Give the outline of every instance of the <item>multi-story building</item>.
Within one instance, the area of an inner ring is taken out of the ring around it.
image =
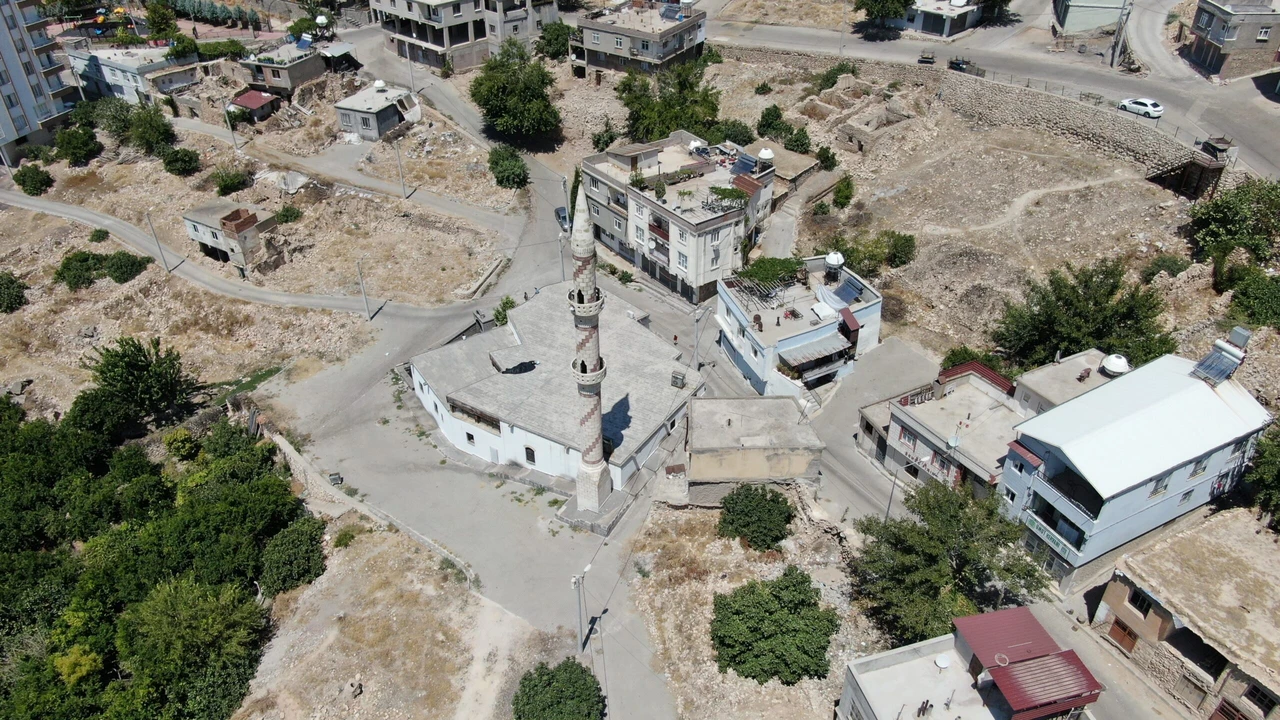
[[[653,72],[702,56],[705,39],[706,13],[693,8],[693,2],[667,3],[644,0],[627,0],[612,7],[587,13],[579,19],[577,28],[570,36],[571,60],[576,77],[586,77],[589,71],[607,70]]]
[[[1029,550],[1045,558],[1045,569],[1068,588],[1081,568],[1131,541],[1209,502],[1235,486],[1258,438],[1273,418],[1231,375],[1243,360],[1249,331],[1237,328],[1199,363],[1173,355],[1164,356],[1015,426],[1017,437],[1005,459],[1000,483],[1007,513],[1029,527],[1024,540]]]
[[[243,278],[247,268],[262,257],[262,247],[261,234],[277,226],[276,215],[260,207],[225,201],[217,202],[188,210],[183,216],[184,225],[190,239],[196,243],[204,255],[223,262],[229,262],[237,267]]]
[[[1196,15],[1191,29],[1194,39],[1189,58],[1209,74],[1229,78],[1245,77],[1277,67],[1277,52],[1280,48],[1280,14],[1268,0],[1246,0],[1220,3],[1213,0],[1199,0]]]
[[[73,69],[87,95],[94,98],[113,97],[121,99],[131,104],[149,104],[153,101],[152,86],[149,80],[153,73],[164,75],[161,71],[176,67],[193,65],[198,61],[195,53],[183,58],[169,58],[167,48],[107,49],[99,50],[78,48],[68,50],[67,54]]]
[[[539,36],[543,25],[559,20],[557,4],[552,0],[432,0],[423,3],[411,0],[370,0],[371,19],[380,23],[386,35],[386,44],[400,56],[441,69],[447,60],[457,71],[482,64],[509,37],[528,45]]]
[[[269,51],[257,53],[241,60],[240,64],[250,72],[251,76],[249,86],[254,89],[289,98],[297,87],[324,74],[327,70],[327,65],[317,48],[308,46],[302,47],[292,43],[285,43]]]
[[[753,246],[761,223],[771,212],[774,170],[769,157],[753,157],[731,143],[709,147],[700,138],[681,130],[660,141],[620,146],[583,159],[581,167],[593,237],[628,262],[691,302],[702,302],[716,293],[716,283],[742,267],[746,250]]]
[[[0,94],[3,98],[4,111],[0,113],[0,160],[10,165],[16,164],[19,147],[29,143],[45,143],[51,138],[51,130],[64,121],[78,96],[76,88],[63,82],[60,74],[67,66],[53,56],[58,43],[47,35],[45,28],[49,21],[39,14],[37,0],[15,0],[0,7],[6,27],[0,38]]]
[[[1190,709],[1192,716],[1217,720],[1274,720],[1280,717],[1280,676],[1280,552],[1275,535],[1247,509],[1235,509],[1216,514],[1206,521],[1120,560],[1092,619],[1094,626],[1174,701]]]
[[[715,320],[720,332],[719,347],[760,395],[790,395],[804,397],[806,391],[852,372],[857,357],[878,345],[882,296],[862,278],[845,267],[838,252],[824,257],[806,258],[796,277],[765,284],[739,276],[719,281]]]

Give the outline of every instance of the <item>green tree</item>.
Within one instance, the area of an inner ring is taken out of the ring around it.
[[[756,131],[758,135],[776,140],[784,140],[792,134],[794,128],[784,120],[781,109],[776,103],[764,109],[756,126]]]
[[[186,427],[180,427],[165,435],[163,441],[167,452],[172,458],[182,461],[189,461],[195,459],[201,446]]]
[[[839,618],[835,610],[819,608],[819,594],[810,577],[793,565],[789,565],[778,579],[770,581],[752,581],[728,594],[715,595],[710,632],[721,673],[731,668],[743,677],[753,679],[762,684],[775,677],[785,685],[793,685],[807,677],[825,678],[829,670],[827,655],[831,637],[839,627]]]
[[[174,11],[165,0],[149,0],[146,4],[146,22],[150,35],[154,37],[168,37],[177,33],[178,28]]]
[[[194,39],[186,35],[175,33],[172,38],[173,42],[166,54],[166,58],[178,60],[199,54],[199,46]]]
[[[553,60],[559,60],[569,55],[569,40],[571,27],[559,20],[550,23],[543,25],[540,36],[535,43],[535,48],[538,53]]]
[[[120,98],[108,97],[93,102],[93,114],[95,127],[104,131],[114,139],[120,142],[127,140],[132,126],[132,120],[135,108]]]
[[[122,337],[112,346],[95,349],[95,357],[87,365],[98,388],[120,399],[143,416],[159,419],[171,418],[190,407],[193,395],[201,388],[198,381],[183,368],[180,353],[171,347],[163,349],[159,337],[144,342],[132,337]]]
[[[879,234],[888,241],[888,251],[886,260],[890,267],[896,268],[901,267],[913,261],[916,253],[916,239],[914,235],[888,230],[884,230]]]
[[[899,644],[911,643],[950,632],[954,617],[992,610],[1035,596],[1047,585],[1039,566],[1017,546],[1025,527],[1004,517],[998,493],[975,501],[967,486],[954,490],[939,482],[926,481],[923,486],[907,492],[903,503],[910,515],[886,520],[874,515],[858,520],[857,528],[866,538],[861,554],[851,563],[856,595],[867,603],[868,616]]]
[[[820,168],[825,171],[830,171],[835,169],[838,165],[838,158],[829,146],[819,146],[816,156],[819,162]]]
[[[508,312],[515,308],[516,304],[513,298],[509,295],[503,297],[494,311],[493,318],[496,325],[503,326],[507,324],[509,320]]]
[[[1251,266],[1242,270],[1240,280],[1234,281],[1234,292],[1231,305],[1233,311],[1243,317],[1247,323],[1259,325],[1280,326],[1280,279],[1269,276],[1259,268]]]
[[[24,193],[31,196],[37,196],[42,195],[50,189],[54,183],[52,175],[43,169],[33,164],[26,164],[13,173],[13,180]]]
[[[1091,266],[1076,267],[1068,265],[1065,270],[1053,270],[1044,281],[1029,280],[1022,303],[1006,302],[1003,316],[997,323],[991,338],[1005,350],[1010,361],[1025,368],[1049,363],[1059,353],[1067,355],[1095,347],[1106,353],[1120,353],[1139,365],[1176,350],[1176,342],[1161,328],[1159,317],[1164,308],[1163,300],[1154,290],[1124,282],[1125,269],[1118,260],[1103,260]]]
[[[199,171],[201,167],[200,156],[196,151],[184,148],[171,148],[161,155],[165,171],[171,174],[179,176],[189,176]]]
[[[287,32],[296,38],[300,38],[304,34],[310,33],[314,34],[318,31],[318,26],[313,18],[309,17],[302,17],[287,26]]]
[[[948,350],[941,364],[941,368],[945,370],[968,362],[977,360],[991,369],[1002,375],[1006,373],[1003,360],[999,357],[987,351],[976,350],[966,345],[959,345]]]
[[[489,169],[499,187],[517,189],[527,186],[529,182],[529,172],[526,163],[513,146],[502,144],[497,144],[490,149],[488,160]]]
[[[1149,284],[1161,272],[1165,272],[1171,277],[1175,277],[1190,267],[1191,261],[1183,256],[1166,253],[1161,253],[1144,266],[1141,275],[1142,283]]]
[[[603,152],[617,140],[618,134],[611,122],[610,118],[606,117],[604,125],[601,131],[593,134],[592,139],[593,148],[597,152]]]
[[[103,150],[103,146],[97,139],[93,129],[79,126],[58,130],[55,139],[55,145],[59,159],[66,159],[71,166],[83,166],[98,155]]]
[[[864,12],[867,18],[874,21],[878,25],[883,26],[884,21],[904,17],[912,4],[912,0],[855,0],[854,5],[855,10]]]
[[[1280,530],[1280,428],[1272,426],[1258,442],[1251,464],[1245,474],[1243,479],[1251,493],[1255,505],[1262,513],[1267,514],[1270,527],[1274,530]]]
[[[264,595],[272,596],[313,581],[325,571],[325,561],[322,544],[326,523],[310,515],[296,520],[269,540],[262,554],[261,590]]]
[[[737,487],[723,498],[723,507],[718,525],[718,534],[723,537],[740,537],[752,548],[759,551],[773,549],[790,534],[789,525],[794,516],[794,508],[784,495],[776,490],[756,485],[745,484]]]
[[[784,142],[784,148],[792,152],[803,154],[809,153],[811,146],[811,141],[806,128],[801,127],[797,129],[786,138]]]
[[[756,138],[751,129],[746,123],[732,118],[720,121],[708,129],[705,138],[710,144],[715,145],[728,141],[744,147],[754,142]]]
[[[1260,179],[1251,179],[1233,188],[1219,193],[1211,201],[1194,204],[1190,210],[1190,231],[1197,258],[1213,260],[1219,264],[1237,247],[1244,248],[1257,261],[1267,260],[1272,256],[1274,243],[1280,238],[1280,182]]]
[[[4,271],[0,273],[0,313],[10,314],[16,311],[28,303],[25,292],[29,288],[11,272]]]
[[[850,203],[854,193],[855,187],[851,177],[846,173],[836,184],[833,189],[832,201],[835,206],[839,208],[846,208]]]
[[[128,138],[130,143],[149,154],[156,155],[160,149],[171,146],[175,140],[175,136],[172,125],[157,105],[147,105],[136,110],[130,118]]]
[[[82,251],[75,251],[65,256],[53,276],[54,281],[64,283],[70,290],[75,291],[89,287],[101,276],[102,266],[106,256],[101,254]]]
[[[700,63],[683,63],[658,73],[651,81],[649,77],[632,71],[617,85],[615,91],[619,99],[628,110],[627,135],[637,142],[648,142],[667,137],[675,130],[682,129],[702,137],[716,124],[719,106],[719,91],[704,79],[705,66]]]
[[[606,706],[599,682],[588,668],[572,658],[566,658],[553,668],[544,663],[525,673],[522,677],[512,702],[514,720],[603,720]]]
[[[124,284],[135,278],[149,265],[153,262],[153,258],[134,255],[125,251],[118,251],[105,256],[102,267],[103,273],[118,284]]]
[[[480,109],[486,123],[497,132],[516,141],[529,141],[559,132],[561,124],[559,112],[551,101],[547,91],[554,83],[554,79],[542,62],[533,60],[525,47],[516,39],[508,39],[484,64],[480,72],[470,85],[470,96]]]

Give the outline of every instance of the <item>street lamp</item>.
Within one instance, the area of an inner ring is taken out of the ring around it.
[[[591,568],[591,564],[588,564],[583,570],[581,575],[575,575],[571,577],[571,585],[575,592],[577,602],[578,646],[578,652],[581,652],[585,644],[586,638],[584,635],[583,620],[583,600],[585,577]]]

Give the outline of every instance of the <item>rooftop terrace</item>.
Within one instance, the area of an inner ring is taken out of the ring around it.
[[[630,1],[608,9],[586,14],[582,19],[596,23],[614,26],[620,29],[659,34],[690,20],[705,18],[705,13],[689,8],[688,14],[679,14],[683,7],[658,3],[648,3],[646,7],[636,8]],[[686,7],[693,3],[684,3]]]
[[[959,440],[954,452],[967,458],[986,471],[987,475],[982,477],[984,481],[999,471],[999,460],[1007,454],[1009,442],[1015,439],[1014,426],[1023,420],[1014,410],[970,382],[958,382],[950,394],[943,397],[900,409],[903,414],[930,430],[945,441],[954,436]]]
[[[986,701],[973,686],[967,663],[956,650],[954,635],[949,634],[901,648],[849,662],[848,668],[855,676],[877,720],[914,717],[915,710],[925,701],[932,703],[937,717],[949,720],[1009,720],[1014,713],[999,691],[988,692]]]
[[[1107,382],[1111,378],[1098,371],[1106,354],[1094,348],[1063,358],[1060,362],[1048,364],[1027,372],[1020,376],[1017,381],[1018,388],[1026,388],[1039,395],[1054,405],[1059,405]]]
[[[306,49],[299,49],[294,43],[284,43],[276,48],[268,51],[257,53],[246,58],[241,62],[251,64],[289,65],[315,54],[317,50],[313,47]]]
[[[818,326],[839,321],[841,309],[856,310],[879,300],[880,294],[857,275],[845,268],[841,268],[838,281],[827,282],[823,258],[809,258],[803,271],[804,281],[765,286],[737,277],[723,283],[736,303],[750,319],[760,316],[762,325],[748,329],[766,348],[784,339],[812,329]]]

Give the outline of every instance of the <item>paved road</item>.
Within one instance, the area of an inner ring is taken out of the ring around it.
[[[1168,82],[1203,85],[1208,83],[1184,61],[1163,44],[1167,15],[1180,0],[1148,0],[1142,3],[1133,3],[1127,31],[1131,51],[1150,71],[1151,77]]]

